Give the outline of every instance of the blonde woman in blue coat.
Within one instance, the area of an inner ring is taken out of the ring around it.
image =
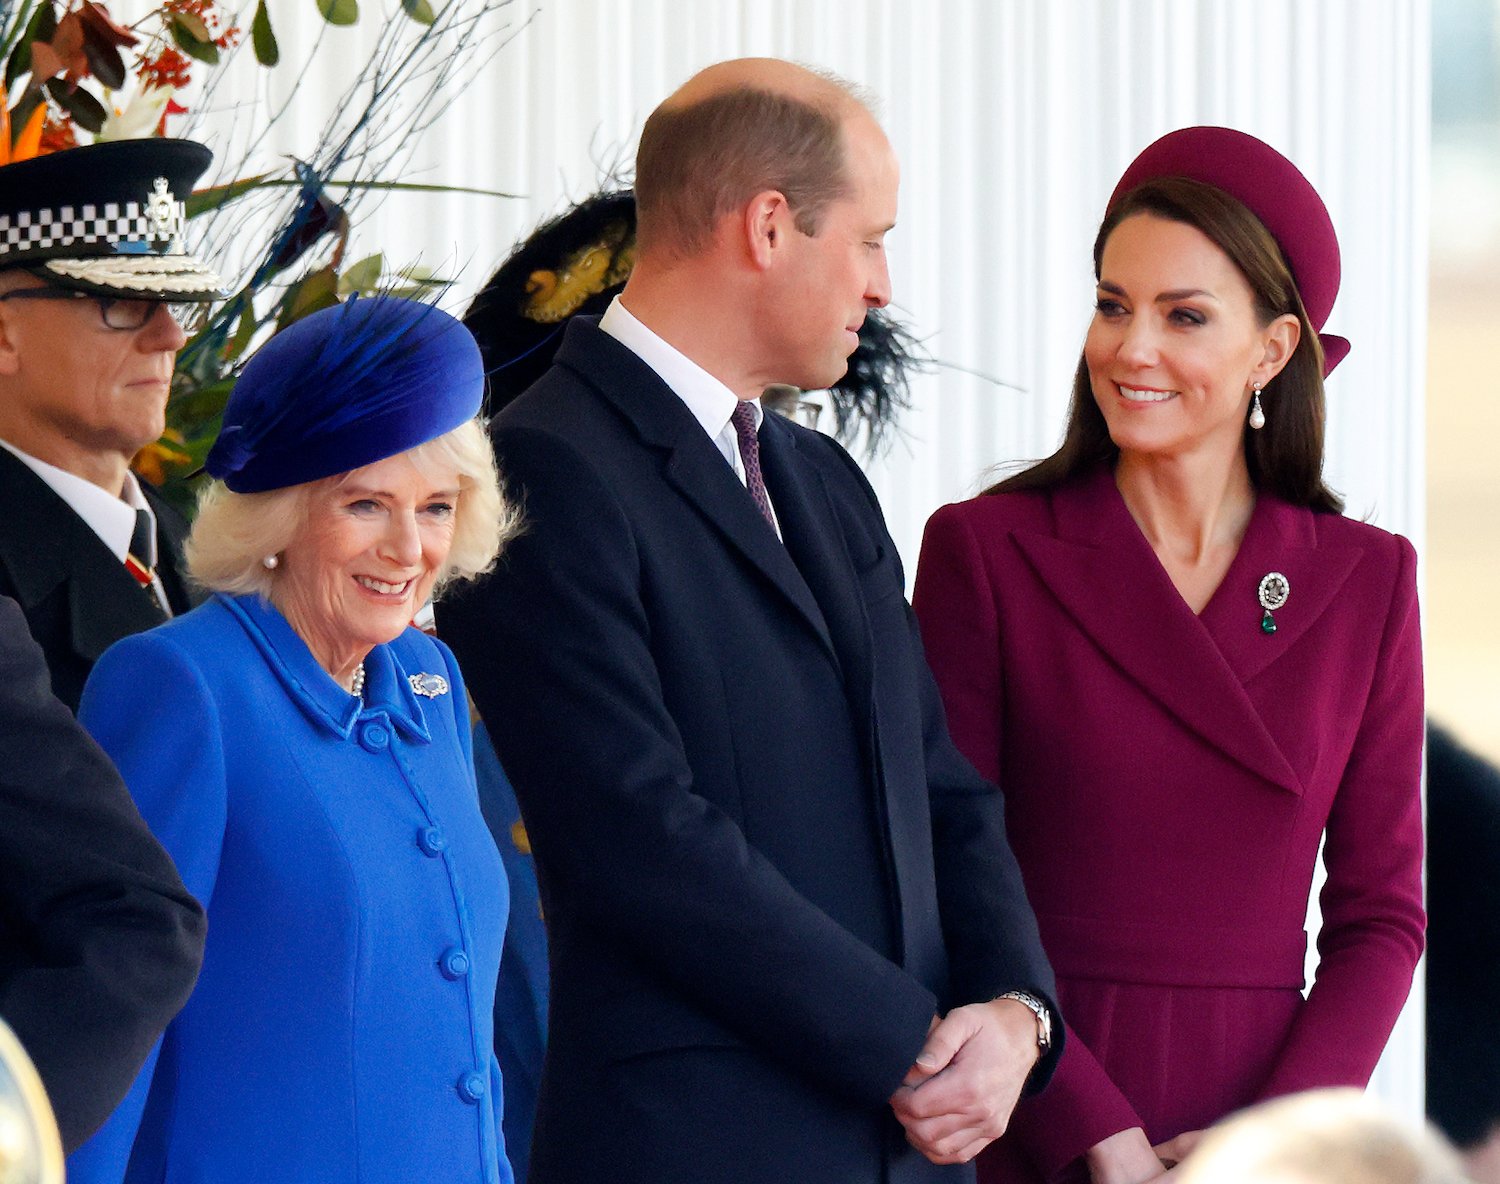
[[[69,1181],[255,1182],[509,1184],[500,1128],[501,1081],[492,1050],[492,1009],[507,909],[505,872],[477,804],[465,692],[451,653],[408,623],[434,590],[489,568],[513,521],[501,498],[489,446],[476,422],[484,377],[477,347],[458,321],[427,305],[381,296],[309,315],[273,338],[247,367],[230,400],[187,553],[192,576],[217,594],[197,610],[109,649],[87,682],[80,717],[118,765],[143,814],[209,912],[209,939],[199,984],[121,1108],[69,1164]]]

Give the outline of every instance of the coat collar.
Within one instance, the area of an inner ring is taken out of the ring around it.
[[[1126,508],[1110,469],[1103,468],[1081,480],[1055,489],[1050,494],[1056,532],[1015,531],[1015,541],[1055,599],[1118,666],[1181,721],[1251,771],[1294,793],[1302,794],[1303,785],[1262,718],[1246,686],[1298,643],[1331,605],[1359,559],[1357,549],[1319,545],[1314,513],[1261,493],[1240,549],[1202,615],[1195,615],[1181,597]],[[1277,632],[1263,634],[1257,592],[1261,578],[1272,570],[1286,575],[1292,591],[1286,605],[1275,613]]]
[[[117,640],[160,624],[164,618],[152,600],[94,532],[49,485],[11,453],[0,448],[0,499],[11,527],[0,534],[0,560],[9,575],[23,609],[32,609],[61,587],[67,585],[71,646],[78,655],[92,663]]]
[[[291,698],[311,722],[347,740],[359,721],[384,717],[410,739],[426,744],[432,739],[409,679],[412,673],[431,673],[405,670],[390,644],[375,646],[365,660],[366,678],[362,701],[347,693],[317,662],[303,640],[274,606],[258,596],[216,597],[241,624]]]
[[[833,644],[819,604],[786,548],[762,517],[732,469],[680,398],[633,352],[597,327],[597,317],[577,316],[569,323],[555,361],[573,371],[626,419],[644,444],[661,454],[663,477],[790,603],[833,654]],[[775,507],[785,529],[789,526],[779,503]],[[766,416],[767,425],[776,417]]]

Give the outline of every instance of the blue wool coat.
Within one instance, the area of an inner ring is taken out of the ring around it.
[[[457,667],[446,647],[412,629],[368,655],[363,706],[334,683],[279,613],[260,599],[217,597],[197,610],[109,649],[87,683],[80,717],[120,768],[142,813],[208,911],[210,935],[199,985],[119,1111],[69,1162],[70,1182],[166,1181],[471,1182],[509,1184],[500,1128],[501,1082],[492,1049],[492,1011],[507,909],[506,875],[477,805],[466,702]],[[431,698],[416,693],[415,675],[428,690],[447,687]]]

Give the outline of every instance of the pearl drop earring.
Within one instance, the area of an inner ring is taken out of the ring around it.
[[[1254,430],[1260,430],[1265,426],[1266,420],[1260,398],[1261,383],[1257,382],[1253,384],[1253,395],[1251,407],[1248,418],[1248,426]]]
[[[265,555],[261,562],[264,568],[268,570],[275,570],[279,565],[279,556],[275,554]]]

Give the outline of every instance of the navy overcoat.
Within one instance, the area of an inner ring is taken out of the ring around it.
[[[0,1016],[13,1028],[43,1077],[66,1148],[74,1148],[97,1129],[124,1094],[163,1028],[189,995],[202,959],[204,912],[184,888],[166,853],[152,837],[114,768],[66,707],[48,690],[49,672],[18,605],[0,595]]]
[[[685,404],[632,352],[581,316],[570,323],[553,370],[499,416],[492,433],[501,469],[528,521],[492,576],[438,606],[439,632],[454,645],[520,802],[537,863],[548,927],[552,986],[549,1036],[529,1184],[799,1180],[815,1184],[962,1180],[969,1169],[933,1167],[908,1145],[886,1102],[919,1051],[934,1013],[1021,986],[1050,997],[1053,982],[1005,835],[1001,797],[953,748],[904,594],[901,566],[867,481],[833,440],[771,414],[759,430],[765,477],[785,540],[784,546]]]

